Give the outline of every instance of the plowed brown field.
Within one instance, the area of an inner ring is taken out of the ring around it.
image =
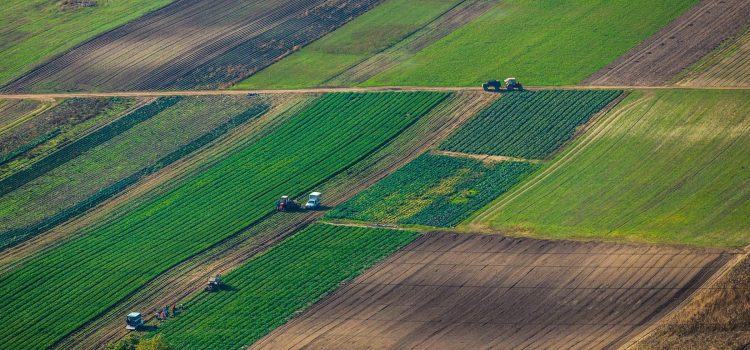
[[[731,254],[714,251],[664,247],[552,241],[469,234],[432,233],[426,235],[288,323],[254,345],[252,349],[370,349],[374,348],[413,349],[542,348],[613,348],[629,339],[685,299],[730,258]]]
[[[102,91],[148,89],[170,89],[220,86],[244,78],[331,31],[378,4],[381,0],[294,0],[260,1],[222,0],[218,1],[196,0],[183,0],[175,2],[140,19],[106,33],[38,67],[5,87],[5,91],[80,91],[85,90]]]
[[[582,83],[586,85],[634,85],[639,86],[658,85],[666,83],[683,70],[714,50],[724,40],[735,35],[744,26],[750,23],[750,0],[702,0],[699,4],[656,34],[618,59],[610,65],[595,73]]]

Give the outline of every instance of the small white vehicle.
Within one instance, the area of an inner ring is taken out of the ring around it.
[[[141,314],[138,312],[132,312],[127,315],[126,320],[126,329],[129,330],[136,330],[142,327],[143,327],[144,323]]]
[[[306,209],[315,209],[319,207],[321,203],[321,193],[319,192],[314,192],[310,193],[309,198],[305,206]]]

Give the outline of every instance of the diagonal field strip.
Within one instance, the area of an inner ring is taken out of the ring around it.
[[[633,336],[679,304],[731,258],[732,254],[720,250],[561,241],[549,241],[486,235],[433,232],[427,234],[348,284],[255,344],[251,349],[291,349],[314,348],[338,349],[391,348],[428,349],[443,348],[570,348],[613,348]]]
[[[104,315],[67,338],[56,347],[64,349],[91,349],[127,334],[121,326],[121,315],[135,309],[146,310],[177,302],[202,289],[208,276],[228,273],[248,259],[320,217],[325,212],[313,212],[303,214],[275,215],[263,221],[216,247],[184,262],[149,283],[131,297],[116,305]],[[402,133],[388,145],[358,164],[350,170],[337,176],[316,189],[324,193],[324,204],[328,206],[337,205],[400,167],[442,140],[461,124],[493,100],[494,95],[471,93],[461,93],[451,97]]]

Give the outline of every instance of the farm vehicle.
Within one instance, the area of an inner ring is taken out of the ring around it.
[[[218,276],[211,277],[209,278],[208,283],[205,289],[208,292],[214,292],[219,290],[223,287],[223,283],[220,275],[216,275]]]
[[[490,80],[482,84],[483,91],[493,91],[498,92],[502,90],[513,91],[515,90],[520,91],[524,91],[523,85],[515,78],[510,77],[506,79],[502,82],[497,80]]]
[[[321,204],[321,198],[322,194],[319,192],[311,192],[308,199],[304,206],[292,199],[287,196],[281,196],[280,200],[276,202],[276,210],[280,212],[296,211],[304,209],[313,210],[319,208]]]
[[[129,330],[137,330],[143,327],[144,326],[144,322],[142,318],[141,313],[137,312],[130,312],[126,317],[126,329]]]

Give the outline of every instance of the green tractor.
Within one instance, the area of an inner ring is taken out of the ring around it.
[[[515,78],[510,77],[504,80],[504,83],[497,80],[490,80],[482,84],[483,91],[490,91],[499,92],[504,89],[504,90],[511,91],[517,90],[518,91],[524,91],[523,85]]]

